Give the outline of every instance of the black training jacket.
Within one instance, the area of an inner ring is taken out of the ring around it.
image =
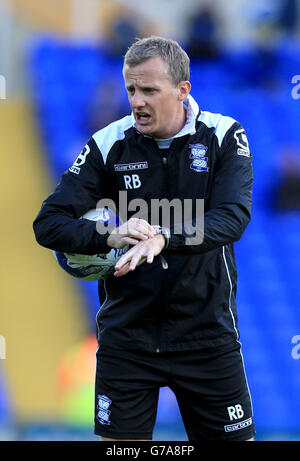
[[[194,100],[189,97],[196,115],[191,129],[174,138],[169,149],[159,149],[156,140],[138,132],[134,126],[134,119],[131,115],[113,123],[93,135],[71,168],[65,172],[55,190],[43,203],[40,211],[34,222],[34,233],[39,244],[53,250],[75,253],[94,254],[111,251],[106,245],[107,235],[99,235],[94,222],[79,218],[87,211],[95,207],[101,198],[111,198],[118,206],[119,192],[126,191],[128,202],[142,198],[150,207],[151,199],[184,200],[204,199],[204,240],[197,244],[187,244],[185,228],[180,235],[171,220],[171,238],[169,247],[161,252],[168,265],[167,269],[163,268],[161,256],[157,256],[152,264],[144,263],[125,276],[118,278],[111,276],[105,282],[99,281],[99,296],[101,307],[97,315],[97,327],[100,350],[143,350],[161,352],[221,347],[239,339],[236,308],[236,291],[237,277],[233,243],[240,239],[250,219],[253,181],[252,159],[243,127],[232,118],[199,110]],[[128,218],[138,211],[128,212]]]

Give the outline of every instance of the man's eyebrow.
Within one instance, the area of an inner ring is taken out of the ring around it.
[[[146,84],[144,85],[136,85],[139,88],[142,90],[157,90],[158,88],[158,87],[154,85],[150,85]],[[134,89],[135,87],[136,86],[134,84],[129,84],[125,86],[127,90]]]

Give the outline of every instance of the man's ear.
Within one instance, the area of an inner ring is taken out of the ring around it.
[[[178,98],[180,101],[184,101],[188,95],[191,89],[191,83],[188,81],[183,81],[179,83],[178,88]]]

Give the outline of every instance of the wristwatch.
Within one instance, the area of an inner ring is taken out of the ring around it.
[[[170,241],[170,230],[168,228],[164,227],[155,227],[156,235],[160,234],[163,235],[163,236],[165,240],[165,245],[164,247],[165,249],[168,248]]]

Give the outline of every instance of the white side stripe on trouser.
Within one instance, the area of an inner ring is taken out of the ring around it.
[[[240,348],[240,353],[243,367],[245,379],[248,392],[250,401],[252,415],[253,417],[253,409],[252,400],[249,387],[247,378],[245,369],[244,360],[241,349],[241,347]],[[242,344],[238,341],[236,342],[239,342],[240,346],[242,346]]]
[[[228,308],[232,318],[233,325],[236,335],[236,339],[238,339],[238,333],[233,313],[231,307],[232,286],[232,283],[229,271],[225,254],[225,248],[223,245],[222,249],[223,257],[226,269],[229,282],[230,286],[230,291],[229,295]]]

